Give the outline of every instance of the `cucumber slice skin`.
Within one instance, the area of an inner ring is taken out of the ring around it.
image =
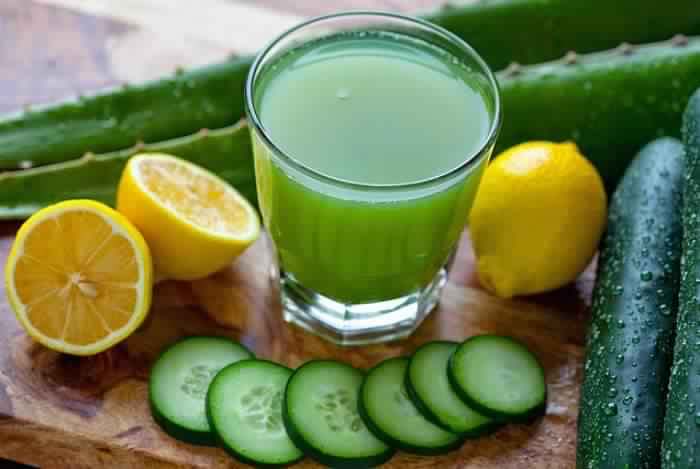
[[[541,403],[525,412],[513,413],[501,411],[494,409],[484,405],[466,392],[462,387],[456,374],[456,364],[460,350],[474,341],[492,338],[509,341],[523,349],[528,353],[531,353],[522,343],[510,337],[489,335],[478,335],[465,340],[455,352],[451,358],[448,367],[448,376],[453,389],[467,405],[483,415],[488,416],[502,423],[516,423],[529,424],[545,413],[547,400],[546,389],[546,384],[544,395]],[[544,369],[538,359],[532,354],[536,361],[543,376],[544,376]]]
[[[407,394],[418,411],[429,421],[435,425],[447,431],[454,432],[449,426],[441,422],[439,418],[429,409],[425,403],[421,400],[412,384],[408,374],[408,372],[404,383],[407,393]]]
[[[164,416],[154,404],[153,399],[149,397],[149,405],[153,419],[165,433],[179,441],[191,444],[196,446],[217,447],[217,441],[214,435],[210,432],[203,432],[190,429],[186,429],[172,422]]]
[[[387,366],[399,361],[405,361],[408,365],[408,358],[396,357],[379,363],[368,372],[363,383],[360,393],[360,398],[358,401],[358,410],[364,422],[373,434],[390,446],[411,454],[427,456],[440,455],[445,454],[458,449],[464,444],[465,439],[463,436],[455,434],[457,438],[452,442],[443,446],[430,448],[426,447],[412,445],[400,440],[389,434],[374,422],[367,408],[364,397],[366,393],[367,378],[374,372],[378,372],[382,366]]]
[[[427,420],[443,429],[447,431],[454,432],[448,425],[442,424],[436,415],[421,401],[415,390],[410,383],[410,380],[406,379],[405,384],[408,396],[416,408]],[[506,422],[494,419],[492,422],[478,427],[473,430],[458,433],[464,440],[475,439],[493,434],[505,426]]]
[[[419,412],[428,420],[432,423],[448,431],[459,434],[466,439],[472,439],[488,435],[494,433],[503,426],[503,422],[493,420],[470,430],[466,431],[459,431],[440,419],[422,399],[412,383],[410,372],[412,366],[414,362],[414,358],[420,351],[432,346],[441,345],[457,346],[460,343],[451,341],[433,341],[422,345],[416,350],[410,359],[405,381],[405,387],[409,397]],[[447,365],[444,370],[447,376]]]
[[[326,453],[319,449],[309,444],[298,430],[291,417],[288,411],[289,406],[288,399],[289,391],[295,377],[312,367],[321,366],[325,364],[341,364],[359,372],[363,372],[341,362],[329,360],[312,360],[307,362],[300,367],[293,373],[288,382],[285,391],[282,409],[282,415],[286,430],[290,438],[299,449],[306,455],[324,465],[337,469],[370,469],[382,465],[391,459],[396,453],[395,449],[390,447],[383,453],[377,455],[364,458],[345,458],[339,457]]]
[[[217,379],[225,379],[226,373],[235,367],[246,366],[250,364],[258,364],[263,363],[269,366],[273,366],[288,372],[291,377],[293,370],[277,363],[265,360],[253,359],[247,359],[230,365],[220,371],[211,383],[207,397],[207,403],[206,408],[207,414],[207,418],[210,424],[214,438],[218,446],[222,448],[230,455],[242,463],[261,468],[276,468],[283,467],[294,464],[300,461],[304,458],[303,454],[279,463],[268,463],[253,459],[242,453],[238,449],[231,445],[221,436],[221,432],[218,428],[215,417],[212,412],[213,406],[211,401],[212,397],[211,391],[213,388]]]
[[[181,339],[170,345],[162,352],[152,366],[149,381],[148,397],[151,414],[154,420],[164,432],[177,440],[198,446],[216,446],[217,442],[215,437],[211,431],[201,431],[183,426],[178,424],[167,417],[158,404],[159,399],[155,394],[153,382],[154,373],[160,361],[167,358],[169,353],[175,350],[180,346],[194,340],[205,340],[224,341],[241,348],[244,351],[252,358],[253,354],[242,345],[228,338],[217,336],[189,336]]]

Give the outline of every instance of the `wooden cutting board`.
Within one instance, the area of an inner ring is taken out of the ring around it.
[[[399,454],[385,466],[389,469],[457,468],[540,469],[574,468],[577,411],[588,301],[593,280],[592,267],[573,285],[552,294],[514,301],[499,300],[480,289],[474,276],[472,248],[465,234],[451,278],[438,308],[410,339],[385,345],[357,348],[338,348],[282,321],[276,289],[268,282],[269,254],[263,239],[228,269],[204,280],[188,283],[165,282],[156,286],[153,309],[146,325],[123,344],[104,354],[90,358],[75,358],[53,353],[33,343],[21,330],[6,301],[4,291],[0,293],[0,457],[48,468],[243,468],[218,449],[192,447],[173,440],[159,430],[150,417],[147,402],[147,378],[150,365],[162,348],[186,334],[222,334],[241,341],[259,356],[295,367],[311,358],[336,358],[366,369],[384,358],[410,354],[418,345],[433,339],[461,340],[476,333],[508,334],[522,340],[535,351],[546,367],[549,399],[546,416],[531,426],[510,425],[491,436],[467,442],[461,450],[441,457],[419,457]],[[433,0],[296,1],[164,0],[4,0],[0,6],[0,45],[13,41],[15,49],[0,48],[0,111],[126,80],[157,76],[181,64],[189,65],[255,49],[281,29],[306,16],[356,6],[405,10],[440,3]],[[18,225],[0,223],[0,260],[3,265]],[[305,468],[321,467],[307,460],[294,467]],[[49,35],[37,42],[37,34]]]

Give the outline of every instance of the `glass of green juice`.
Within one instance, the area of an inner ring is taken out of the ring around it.
[[[251,129],[260,210],[275,254],[274,279],[278,282],[285,319],[339,344],[354,345],[386,341],[408,336],[437,305],[457,245],[464,228],[482,175],[494,147],[501,120],[498,86],[490,69],[470,46],[444,29],[418,19],[388,13],[348,12],[311,19],[276,38],[255,60],[246,83],[246,109]]]

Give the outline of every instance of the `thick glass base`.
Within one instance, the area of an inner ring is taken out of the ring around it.
[[[447,280],[447,268],[442,268],[431,283],[423,289],[406,296],[386,301],[361,304],[348,304],[340,303],[306,288],[297,282],[291,274],[281,271],[278,276],[284,319],[326,339],[336,344],[348,346],[361,345],[384,342],[400,339],[411,335],[437,304],[443,288]]]

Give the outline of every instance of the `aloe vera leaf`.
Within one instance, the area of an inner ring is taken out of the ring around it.
[[[130,149],[99,155],[88,154],[79,159],[21,171],[0,173],[0,219],[19,219],[28,217],[41,208],[65,199],[88,198],[114,205],[117,187],[122,171],[131,155],[147,152],[160,152],[174,155],[204,167],[217,174],[233,186],[252,203],[257,204],[251,144],[247,124],[243,120],[236,125],[212,131],[204,130],[189,136],[152,144],[139,145]]]
[[[609,190],[613,188],[634,156],[646,143],[660,136],[679,136],[683,108],[692,93],[700,84],[700,38],[687,38],[680,36],[672,40],[640,47],[626,46],[609,51],[581,56],[568,54],[564,59],[544,64],[508,69],[498,74],[501,90],[504,120],[497,151],[522,142],[532,140],[575,141],[600,172]],[[20,218],[53,201],[92,194],[100,200],[112,201],[117,175],[99,177],[95,175],[111,168],[117,174],[123,165],[90,166],[85,176],[79,163],[66,163],[50,167],[45,172],[40,168],[4,174],[0,179],[0,218]],[[220,153],[196,155],[201,163],[217,172],[228,170],[236,171],[249,198],[254,196],[253,166],[247,129],[240,129],[239,154],[226,166],[219,161]],[[62,168],[71,168],[71,183],[65,183]],[[213,158],[214,163],[207,162],[207,158]],[[197,137],[186,137],[185,142]],[[236,159],[242,162],[236,167]]]
[[[135,85],[126,85],[106,90],[89,97],[73,98],[40,108],[13,113],[0,118],[0,170],[43,165],[73,159],[87,152],[103,153],[131,147],[138,141],[150,143],[192,134],[202,128],[219,128],[232,125],[243,116],[243,86],[252,59],[244,57],[175,74],[171,77]]]
[[[609,190],[613,188],[634,156],[644,145],[658,137],[666,136],[679,137],[683,111],[694,90],[700,86],[700,38],[687,38],[680,36],[671,40],[639,47],[622,46],[610,51],[585,55],[568,55],[563,59],[549,63],[510,69],[498,74],[498,79],[501,90],[504,120],[496,151],[500,151],[518,143],[534,140],[575,141],[600,172]]]
[[[443,7],[425,14],[425,18],[444,27],[467,41],[487,62],[493,69],[498,70],[513,62],[529,64],[555,59],[570,51],[585,53],[612,48],[621,43],[645,43],[665,40],[677,34],[700,34],[700,9],[696,0],[488,0],[470,1],[448,0]]]
[[[191,134],[202,128],[218,128],[233,124],[243,116],[243,86],[253,58],[243,57],[196,69],[159,80],[105,90],[93,96],[66,100],[31,111],[0,116],[0,170],[35,166],[69,160],[87,152],[102,153],[130,147],[137,141],[154,142]],[[446,28],[470,43],[494,70],[513,62],[529,63],[552,59],[570,50],[585,52],[612,47],[621,42],[639,43],[665,39],[675,34],[700,34],[700,10],[694,0],[521,0],[482,0],[475,2],[447,1],[442,7],[422,13],[422,17]]]

